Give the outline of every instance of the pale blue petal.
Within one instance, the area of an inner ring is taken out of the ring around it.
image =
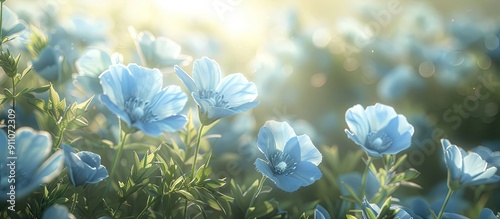
[[[381,154],[396,154],[410,147],[411,145],[411,139],[412,137],[410,133],[408,132],[407,132],[395,139],[393,139],[393,142],[391,147],[390,147],[385,151]]]
[[[131,87],[128,89],[135,89],[136,93],[132,96],[144,101],[150,101],[153,97],[156,94],[160,91],[163,85],[163,77],[161,73],[158,69],[150,69],[143,67],[139,66],[136,64],[129,64],[127,67],[131,73],[136,86],[135,87]]]
[[[299,141],[300,147],[301,161],[310,162],[316,165],[320,164],[322,160],[322,156],[320,152],[314,145],[308,135],[301,135],[296,137]]]
[[[362,145],[363,145],[356,135],[347,129],[344,130],[348,137],[350,139],[356,143],[356,144],[361,146]],[[366,140],[366,135],[365,138]],[[365,141],[364,139],[363,142]]]
[[[254,83],[250,82],[240,73],[235,73],[237,74],[232,74],[224,77],[216,89],[219,93],[223,95],[225,101],[227,101],[230,107],[236,107],[246,103],[254,101],[257,97],[257,88]]]
[[[310,162],[302,162],[298,163],[294,172],[287,176],[293,178],[299,181],[301,186],[306,186],[310,185],[315,181],[321,178],[322,174],[319,168],[314,164]]]
[[[18,197],[20,198],[25,196],[29,194],[34,190],[40,186],[40,184],[50,182],[54,178],[58,176],[61,172],[63,167],[64,158],[62,150],[58,150],[45,161],[40,167],[34,175],[33,174],[31,180],[28,185],[19,190]]]
[[[85,184],[88,178],[89,179],[94,173],[94,172],[91,167],[87,165],[75,154],[73,149],[69,146],[67,145],[63,145],[64,156],[65,158],[65,163],[68,168],[69,176],[71,182],[72,182],[73,186],[77,186]]]
[[[352,107],[346,111],[345,119],[348,126],[353,135],[359,136],[359,140],[358,137],[356,142],[360,145],[366,144],[365,143],[366,137],[370,131],[370,126],[369,121],[365,112],[365,111],[362,106],[358,104]]]
[[[449,146],[452,146],[451,142],[447,139],[441,139],[441,142],[443,149],[444,152]]]
[[[112,63],[111,58],[109,54],[103,50],[94,48],[88,50],[74,63],[80,75],[85,76],[93,77],[97,78],[100,74],[107,70]]]
[[[462,159],[462,155],[459,148],[457,146],[451,145],[453,146],[448,147],[446,151],[445,152],[445,157],[449,172],[450,172],[452,179],[456,180],[460,179],[460,177],[462,173],[463,163]]]
[[[82,151],[75,154],[78,156],[82,162],[83,162],[91,167],[93,167],[97,168],[101,165],[100,163],[101,159],[100,155],[96,154],[92,152],[86,151]]]
[[[26,127],[22,127],[16,131],[16,154],[20,157],[17,161],[17,172],[23,173],[27,176],[31,176],[40,166],[45,160],[50,153],[52,146],[52,142],[51,137],[49,133],[43,131],[37,132],[30,128]]]
[[[122,109],[112,102],[108,96],[103,94],[100,94],[99,97],[100,101],[112,112],[125,122],[126,122],[128,126],[132,126],[131,121],[127,113]]]
[[[492,210],[488,208],[484,208],[480,213],[479,218],[482,219],[498,219],[495,215],[493,211]]]
[[[120,108],[123,108],[126,101],[135,96],[136,92],[136,86],[135,81],[131,75],[131,74],[126,66],[120,64],[110,65],[109,69],[99,76],[103,90],[104,94],[108,96],[111,101]]]
[[[186,87],[190,93],[198,93],[199,90],[194,81],[189,75],[178,66],[176,65],[174,68],[175,72],[177,76],[183,83]]]
[[[320,205],[317,205],[314,212],[314,219],[330,219],[330,216],[326,209]]]
[[[373,131],[377,131],[385,127],[393,118],[397,117],[397,115],[393,107],[378,103],[377,103],[373,106],[368,106],[365,111],[366,115],[367,120],[368,119],[370,126],[370,130]]]
[[[100,166],[95,172],[93,176],[87,180],[87,183],[91,184],[95,184],[109,177],[108,172],[106,168],[102,165],[100,165]]]
[[[484,172],[487,166],[487,164],[478,154],[474,153],[469,154],[463,158],[463,164],[462,177],[466,182],[470,181],[480,174]],[[493,173],[493,175],[496,171],[496,167]]]
[[[290,192],[297,190],[300,186],[300,182],[289,177],[280,175],[275,175],[269,166],[270,165],[263,160],[259,158],[257,158],[255,163],[257,170],[263,174],[272,181],[281,189],[285,191]]]
[[[298,136],[295,136],[288,140],[288,141],[284,147],[283,150],[284,153],[289,155],[293,158],[295,162],[300,162],[301,160],[301,150],[302,150]]]
[[[166,87],[154,96],[148,106],[146,112],[149,108],[154,115],[158,116],[158,119],[161,120],[165,118],[179,113],[184,107],[187,101],[187,95],[181,91],[180,87],[172,85]]]
[[[495,167],[491,167],[476,175],[473,179],[474,181],[486,179],[493,178],[493,177],[497,171],[497,168]]]
[[[215,90],[220,82],[221,76],[221,71],[219,66],[216,61],[213,60],[206,57],[195,60],[193,66],[193,75],[194,81],[197,86],[199,90]]]
[[[267,160],[270,160],[270,156],[272,156],[272,154],[276,152],[276,143],[274,139],[274,137],[270,129],[269,128],[264,126],[265,127],[261,127],[259,131],[258,136],[257,144],[259,149],[265,156]]]
[[[174,115],[169,117],[168,117],[161,120],[147,123],[139,122],[134,123],[134,126],[142,131],[147,134],[153,136],[158,136],[162,134],[164,132],[174,132],[179,130],[183,128],[187,122],[187,118],[183,115]]]
[[[279,122],[271,120],[265,123],[263,127],[266,127],[270,129],[274,137],[276,148],[278,150],[283,151],[284,147],[288,141],[290,139],[296,136],[296,135],[292,127],[286,122]]]
[[[238,113],[246,112],[247,111],[259,105],[260,103],[260,101],[255,101],[251,102],[245,103],[236,107],[229,108],[232,110]]]
[[[45,210],[43,214],[42,219],[74,219],[75,217],[71,214],[66,206],[62,205],[55,204]]]

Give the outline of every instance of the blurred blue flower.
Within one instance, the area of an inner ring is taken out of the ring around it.
[[[408,148],[411,144],[411,138],[414,132],[413,126],[407,122],[406,117],[400,114],[396,114],[395,110],[391,107],[378,103],[373,106],[369,106],[365,109],[360,105],[356,105],[346,111],[346,121],[350,130],[345,129],[347,136],[357,144],[371,156],[376,158],[380,157],[384,154],[396,154]]]
[[[362,209],[362,213],[363,219],[368,219],[370,218],[368,213],[369,211],[379,218],[380,211],[381,211],[380,207],[375,204],[370,204],[366,198],[366,196],[364,199],[363,197]],[[398,210],[397,212],[394,216],[399,219],[412,219],[412,215],[411,217],[404,209],[394,206],[391,206],[390,209],[393,210]]]
[[[500,176],[496,175],[497,167],[491,167],[487,168],[487,162],[475,153],[471,153],[467,154],[463,149],[451,144],[448,139],[442,139],[441,141],[444,153],[444,158],[448,171],[448,185],[450,189],[457,189],[469,185],[476,185],[483,184],[500,182]]]
[[[106,51],[99,49],[95,48],[91,48],[84,52],[82,56],[77,59],[75,63],[76,68],[79,74],[74,76],[73,84],[80,90],[82,95],[88,98],[95,94],[102,93],[102,89],[99,83],[99,75],[105,71],[113,64],[118,64],[123,62],[123,55],[116,53],[111,56]]]
[[[91,43],[98,41],[104,41],[106,37],[106,33],[108,30],[108,25],[104,16],[98,19],[93,19],[89,16],[74,16],[69,19],[66,19],[64,23],[62,23],[60,27],[63,32],[67,35],[66,40],[73,42]]]
[[[421,198],[414,198],[410,203],[409,207],[403,207],[402,209],[408,213],[409,215],[415,219],[424,219],[433,218],[432,215],[437,215],[439,212],[441,205],[439,205],[437,209],[433,209],[426,201],[425,199]],[[449,211],[448,209],[452,208],[453,210],[453,207],[447,206],[443,215],[443,219],[468,219],[468,218],[459,214],[450,212]],[[454,210],[459,210],[459,208],[457,208]]]
[[[384,100],[393,101],[402,98],[414,88],[422,87],[423,83],[422,78],[417,75],[419,74],[415,72],[412,67],[405,65],[401,65],[392,69],[389,73],[385,75],[379,83],[377,88],[379,96]]]
[[[258,94],[257,89],[254,83],[250,82],[240,73],[231,74],[221,79],[221,71],[217,61],[204,57],[195,61],[193,65],[193,77],[190,76],[179,67],[175,65],[175,70],[176,74],[182,81],[192,95],[199,107],[199,116],[202,124],[207,125],[221,118],[229,116],[246,111],[257,106],[260,102],[255,100]]]
[[[56,205],[51,206],[45,210],[43,214],[42,219],[75,219],[75,216],[69,212],[68,208],[66,206],[62,205],[54,204]]]
[[[315,209],[314,212],[314,219],[329,219],[331,218],[328,212],[325,208],[318,204]]]
[[[478,154],[481,158],[487,162],[489,168],[493,166],[497,168],[497,169],[500,168],[500,151],[497,151],[493,152],[490,148],[483,146],[478,146],[476,147],[471,149],[470,151]]]
[[[132,126],[151,136],[158,136],[164,131],[173,132],[182,128],[187,122],[186,116],[178,114],[184,107],[188,97],[181,91],[180,87],[171,85],[162,89],[163,83],[161,72],[157,69],[149,69],[133,64],[126,66],[119,64],[113,64],[100,77],[103,93],[99,96],[102,103],[106,106],[130,127]]]
[[[21,127],[16,132],[16,142],[15,155],[18,159],[8,159],[10,151],[8,147],[9,143],[6,135],[3,130],[0,133],[0,199],[5,201],[9,194],[11,183],[15,183],[15,194],[16,198],[21,198],[25,197],[38,188],[40,184],[49,182],[60,174],[63,167],[63,162],[64,156],[60,150],[53,154],[47,159],[51,152],[52,146],[51,138],[49,133],[42,131],[38,132],[28,127]],[[15,181],[8,181],[9,172],[12,167],[13,161],[16,172]]]
[[[317,166],[318,166],[322,159],[322,156],[318,149],[313,145],[310,138],[306,135],[297,136],[289,124],[285,122],[267,121],[264,126],[260,129],[258,136],[258,145],[259,149],[266,157],[267,161],[258,158],[255,163],[258,170],[270,179],[281,189],[287,192],[292,192],[303,186],[307,186],[311,184],[315,181],[321,178],[322,174]]]
[[[15,37],[20,34],[27,29],[26,27],[27,25],[21,20],[19,20],[17,15],[11,10],[7,7],[3,5],[2,16],[2,30],[1,39],[7,38],[5,37],[11,38]]]
[[[105,166],[101,165],[101,156],[92,152],[83,151],[76,153],[73,148],[68,145],[64,144],[63,147],[65,158],[65,163],[68,168],[69,173],[69,177],[74,187],[87,184],[95,184],[107,178],[108,176],[108,172]]]
[[[183,62],[188,61],[192,58],[185,55],[181,55],[181,46],[175,42],[165,37],[161,37],[155,38],[154,35],[149,32],[141,32],[136,35],[132,33],[134,40],[136,41],[136,45],[141,57],[142,61],[144,61],[146,66],[156,68],[174,67],[173,66],[179,64]]]
[[[483,219],[496,219],[500,218],[500,213],[495,214],[492,210],[488,208],[484,208],[480,213],[480,214],[478,218]]]
[[[61,78],[62,72],[62,57],[56,49],[51,46],[47,46],[41,51],[37,59],[32,60],[33,69],[37,72],[40,76],[49,81],[54,82]]]

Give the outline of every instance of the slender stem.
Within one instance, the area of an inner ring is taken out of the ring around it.
[[[66,127],[67,126],[62,126],[60,130],[59,131],[56,143],[54,146],[55,149],[58,149],[60,146],[62,142],[64,131],[65,133]]]
[[[198,133],[196,146],[195,150],[194,159],[191,172],[191,179],[193,179],[195,175],[196,165],[199,151],[201,139],[202,137],[202,133],[204,126],[203,124],[202,124],[199,129]]]
[[[159,198],[157,198],[153,197],[153,200],[149,202],[148,203],[146,207],[138,214],[136,218],[138,219],[142,217],[146,212]]]
[[[364,196],[365,198],[365,189],[367,178],[369,168],[372,162],[372,160],[371,156],[368,156],[368,158],[364,172],[362,176],[362,180],[360,193],[361,197],[360,196],[361,200]]]
[[[184,208],[184,218],[187,219],[188,219],[187,212],[188,205],[188,201],[186,198]]]
[[[3,43],[3,39],[2,35],[3,35],[2,29],[3,19],[3,1],[0,1],[0,39],[1,37],[0,42],[0,47]]]
[[[122,135],[120,145],[118,149],[117,155],[115,157],[110,174],[110,178],[112,179],[115,177],[114,174],[115,171],[118,163],[121,158],[124,146],[125,143],[129,134],[130,133],[122,133]],[[114,180],[110,180],[110,184],[112,181]]]
[[[245,218],[247,218],[249,213],[249,209],[253,206],[255,201],[257,197],[261,191],[264,183],[266,179],[266,177],[267,176],[263,175],[259,183],[257,190],[252,198],[250,203],[247,209],[245,214]]]
[[[450,189],[449,188],[447,195],[443,204],[437,218],[440,219],[441,219],[444,213],[445,208],[448,202],[451,197],[451,194],[452,196],[454,190]]]
[[[75,209],[78,197],[78,192],[74,191],[76,192],[73,194],[73,201],[71,206],[70,213],[73,213]]]

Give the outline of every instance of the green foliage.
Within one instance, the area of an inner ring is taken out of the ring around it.
[[[8,76],[12,78],[16,76],[18,72],[18,65],[21,55],[22,54],[17,55],[16,57],[12,56],[9,50],[5,51],[1,51],[0,54],[0,67],[2,67],[4,71],[7,75]]]
[[[30,27],[32,33],[30,36],[30,43],[27,44],[27,48],[33,58],[37,58],[42,50],[49,44],[48,38],[44,32],[38,28],[34,26]]]

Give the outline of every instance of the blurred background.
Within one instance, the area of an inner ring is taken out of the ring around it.
[[[256,146],[256,136],[259,128],[269,119],[288,121],[299,134],[308,134],[321,150],[336,148],[341,156],[359,149],[344,133],[346,126],[344,115],[346,110],[356,104],[367,106],[380,102],[394,107],[397,112],[406,116],[415,129],[407,166],[419,170],[422,174],[416,181],[424,190],[408,191],[406,195],[425,194],[446,177],[439,140],[444,137],[467,150],[480,144],[500,151],[500,122],[498,115],[500,108],[500,17],[498,13],[500,2],[494,0],[472,1],[416,1],[408,0],[366,1],[244,0],[63,0],[56,1],[10,0],[5,3],[20,19],[46,33],[51,44],[63,54],[66,65],[56,81],[60,84],[71,83],[78,70],[73,63],[89,48],[99,48],[112,53],[117,52],[123,54],[123,63],[142,62],[136,51],[137,32],[148,31],[156,38],[165,37],[180,45],[182,55],[188,56],[180,64],[191,73],[192,60],[206,56],[216,60],[225,75],[240,71],[258,86],[261,105],[250,112],[221,121],[211,132],[223,136],[212,145],[215,152],[213,163],[219,176],[251,181],[259,176],[252,164],[259,155]],[[159,66],[165,74],[165,84],[181,84],[174,74],[172,66]],[[322,189],[302,188],[294,197],[314,190],[318,195],[309,199],[321,198]],[[23,39],[29,38],[27,33],[9,46],[22,49]],[[499,196],[495,194],[488,205],[498,208]],[[293,195],[278,192],[282,200]],[[23,63],[29,63],[30,59],[23,57]],[[68,88],[68,97],[79,99],[71,94]],[[355,169],[361,171],[363,164]]]

